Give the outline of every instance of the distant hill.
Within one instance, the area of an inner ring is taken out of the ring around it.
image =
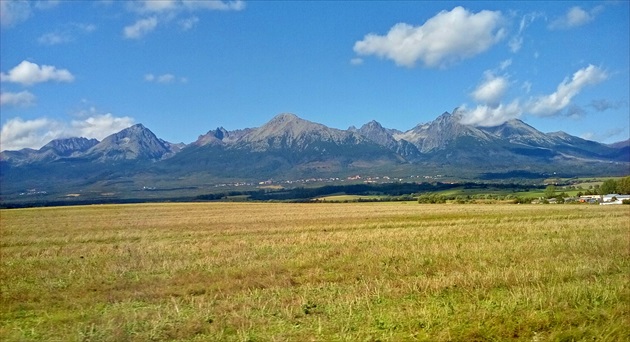
[[[0,153],[0,195],[4,200],[33,189],[49,189],[50,193],[89,192],[100,195],[148,188],[177,189],[184,193],[189,189],[202,187],[217,183],[243,180],[256,181],[318,177],[345,177],[358,174],[393,176],[437,173],[470,179],[490,174],[527,175],[554,173],[567,176],[622,175],[630,173],[630,141],[607,145],[575,137],[563,132],[543,133],[520,120],[513,119],[495,127],[478,127],[462,123],[462,113],[457,109],[453,113],[445,112],[432,121],[419,124],[406,132],[385,128],[374,120],[357,129],[340,130],[302,119],[293,114],[280,114],[261,127],[229,131],[221,127],[210,130],[188,145],[169,143],[157,137],[148,128],[138,124],[111,135],[100,141],[80,137],[54,140],[37,150],[4,151]]]

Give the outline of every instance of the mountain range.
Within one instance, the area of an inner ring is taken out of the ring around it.
[[[229,131],[221,127],[209,131],[190,144],[175,144],[162,140],[140,123],[98,141],[79,137],[54,140],[37,150],[4,151],[0,153],[0,195],[7,200],[36,189],[47,189],[38,192],[61,194],[88,192],[109,194],[131,189],[196,189],[200,190],[221,182],[278,180],[317,177],[344,177],[357,174],[377,176],[391,175],[398,177],[406,175],[439,174],[467,178],[507,175],[516,173],[536,175],[555,173],[567,176],[602,175],[622,175],[630,173],[630,140],[608,145],[575,137],[563,132],[543,133],[516,118],[493,128],[461,124],[462,113],[456,109],[453,113],[445,112],[432,121],[420,124],[405,132],[384,127],[374,120],[359,128],[337,129],[302,119],[293,114],[280,114],[261,127]]]

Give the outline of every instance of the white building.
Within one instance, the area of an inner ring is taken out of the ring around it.
[[[601,205],[622,204],[623,199],[630,199],[630,195],[609,194],[608,195],[604,195],[602,198],[603,202],[599,203]]]

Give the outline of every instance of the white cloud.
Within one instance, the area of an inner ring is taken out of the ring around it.
[[[189,18],[180,20],[179,23],[183,31],[187,31],[193,28],[199,22],[199,18],[195,16]]]
[[[151,17],[137,20],[137,22],[124,28],[124,37],[130,39],[139,39],[151,32],[159,25],[167,24],[173,22],[177,23],[183,31],[187,31],[193,28],[199,21],[199,17],[193,16],[183,19],[178,19],[182,14],[186,12],[190,13],[203,10],[220,11],[239,11],[245,9],[245,2],[239,0],[235,1],[198,0],[142,0],[140,1],[127,2],[126,8],[131,11],[143,15],[151,15]]]
[[[521,36],[515,36],[511,38],[508,44],[509,47],[511,52],[514,53],[518,52],[521,48],[523,43],[523,37]]]
[[[244,1],[239,0],[235,1],[200,0],[142,0],[127,4],[132,11],[144,14],[149,13],[156,13],[179,12],[185,10],[189,11],[202,10],[227,11],[239,11],[245,9],[246,5]]]
[[[479,105],[473,110],[469,111],[464,108],[463,112],[464,114],[461,121],[463,124],[467,124],[479,126],[485,126],[490,127],[499,125],[509,120],[517,118],[522,114],[522,109],[518,101],[516,100],[507,105],[500,104],[496,106],[483,105]]]
[[[364,60],[361,58],[352,58],[350,61],[351,64],[354,65],[360,65],[364,63]]]
[[[500,102],[503,96],[509,85],[509,82],[507,78],[502,76],[497,76],[489,72],[485,72],[485,80],[480,84],[477,87],[471,94],[474,99],[479,102],[493,106],[497,106]]]
[[[158,25],[158,21],[156,17],[151,17],[149,18],[141,19],[132,25],[126,26],[123,31],[124,37],[128,39],[137,39],[141,38],[155,29]]]
[[[0,136],[0,150],[18,150],[24,148],[39,148],[51,140],[59,137],[60,130],[57,126],[55,122],[45,118],[41,118],[33,120],[27,120],[25,121],[18,117],[9,120],[2,126]]]
[[[164,84],[168,84],[176,81],[178,79],[175,75],[168,73],[160,75],[155,75],[150,73],[144,75],[144,80],[148,82],[154,82]],[[181,83],[187,83],[188,79],[184,77],[181,77],[180,80]]]
[[[0,22],[1,26],[6,27],[11,27],[15,25],[28,19],[32,12],[31,7],[29,2],[25,0],[14,1],[10,1],[0,0]]]
[[[157,77],[157,82],[160,83],[169,83],[175,80],[175,76],[171,74],[165,74]]]
[[[503,26],[504,19],[500,11],[483,11],[476,13],[472,13],[461,7],[456,7],[450,11],[443,11],[426,21],[423,25],[415,27],[405,23],[395,24],[385,36],[371,33],[365,36],[363,40],[357,41],[354,46],[354,51],[360,55],[372,55],[393,60],[399,66],[413,67],[419,59],[428,67],[443,67],[455,62],[472,57],[487,50],[504,37],[505,33]]]
[[[38,38],[38,43],[42,44],[43,45],[54,45],[66,43],[72,41],[72,37],[64,33],[56,32],[50,32],[44,34]]]
[[[0,106],[6,106],[4,105],[15,106],[30,106],[34,104],[36,99],[35,95],[26,90],[17,93],[9,92],[4,92],[0,93]]]
[[[1,127],[0,144],[0,150],[18,150],[24,148],[30,148],[37,149],[54,139],[73,137],[79,137],[94,138],[101,140],[107,136],[133,125],[135,119],[128,117],[116,117],[109,113],[107,114],[95,114],[82,120],[72,120],[69,124],[59,121],[46,118],[39,118],[31,120],[24,120],[18,117],[9,120]]]
[[[0,81],[7,82],[19,83],[23,85],[28,86],[38,83],[50,81],[65,82],[70,82],[74,81],[74,77],[67,69],[58,69],[54,66],[44,65],[40,66],[25,60],[9,71],[8,74],[0,73]]]
[[[548,27],[552,30],[561,29],[568,29],[584,25],[593,20],[594,20],[596,15],[603,10],[603,6],[598,6],[594,8],[590,11],[586,11],[579,7],[580,6],[576,6],[569,9],[567,13],[551,22]]]
[[[35,2],[35,8],[40,9],[48,9],[53,8],[59,5],[62,2],[59,0],[41,0]]]
[[[0,0],[0,25],[3,27],[12,27],[29,19],[33,12],[33,10],[47,10],[55,7],[62,2],[58,0],[39,1],[17,0]]]
[[[96,25],[92,24],[73,23],[67,25],[62,29],[51,32],[46,33],[42,35],[38,38],[38,43],[45,45],[55,45],[62,44],[74,41],[76,36],[82,34],[88,34],[96,30]]]
[[[528,112],[539,116],[549,116],[554,115],[566,107],[571,103],[572,98],[576,96],[585,86],[599,83],[607,79],[608,75],[605,71],[593,65],[590,65],[575,72],[570,80],[568,78],[559,84],[556,91],[551,94],[533,99],[528,106]]]
[[[232,10],[235,11],[239,11],[245,9],[246,5],[244,1],[239,0],[233,1],[223,1],[201,0],[183,0],[182,2],[185,7],[192,10],[197,9],[217,10],[224,11],[228,11]]]
[[[167,11],[175,9],[177,5],[177,1],[173,0],[147,0],[143,1],[138,1],[135,3],[137,6],[137,10],[141,12],[160,12]]]
[[[523,35],[528,26],[532,24],[536,19],[542,16],[542,13],[532,12],[523,15],[520,21],[519,26],[518,32],[509,40],[508,45],[512,53],[517,53],[521,48],[523,44],[524,38],[523,40]]]
[[[73,120],[70,125],[70,129],[69,129],[71,136],[76,136],[90,138],[94,138],[98,140],[101,140],[110,135],[118,132],[133,125],[134,123],[134,119],[130,117],[115,117],[110,113],[109,114],[95,115],[82,120]]]
[[[475,109],[466,111],[464,105],[462,123],[483,126],[494,126],[499,125],[508,120],[519,117],[525,113],[540,116],[548,116],[561,115],[574,119],[578,119],[585,115],[586,111],[580,106],[572,104],[572,100],[584,87],[602,82],[608,78],[607,72],[593,65],[590,65],[575,72],[571,78],[567,78],[560,83],[554,93],[533,98],[523,104],[521,100],[517,99],[506,105],[500,101],[509,85],[508,77],[502,76],[495,76],[491,70],[484,73],[485,79],[470,95],[479,103]],[[595,108],[608,108],[609,104],[606,100],[590,104]],[[526,93],[530,91],[532,84],[526,80],[521,87]]]

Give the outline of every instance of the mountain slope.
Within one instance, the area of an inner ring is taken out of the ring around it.
[[[419,157],[420,153],[415,145],[404,139],[396,139],[394,135],[401,135],[401,132],[391,129],[384,128],[381,124],[374,120],[360,127],[356,132],[369,140],[394,152],[407,159],[412,160]]]
[[[388,149],[374,143],[354,132],[339,130],[302,119],[293,114],[280,114],[261,127],[234,132],[218,129],[207,133],[164,164],[173,170],[180,166],[199,172],[204,171],[219,174],[224,177],[275,177],[281,175],[306,175],[329,174],[350,169],[400,162],[405,161]]]
[[[70,157],[80,155],[99,143],[97,139],[89,139],[81,137],[75,137],[71,138],[57,139],[51,141],[38,150],[30,149],[23,149],[19,151],[4,151],[0,153],[0,160],[6,161],[16,165],[21,165],[45,162],[50,162],[65,157]]]
[[[220,127],[200,136],[195,142],[186,146],[165,142],[139,123],[99,141],[82,138],[72,138],[53,141],[38,150],[28,149],[0,152],[0,196],[17,198],[27,189],[44,189],[59,196],[69,193],[114,194],[118,192],[141,191],[145,187],[154,188],[156,183],[172,189],[181,189],[217,183],[276,179],[341,178],[353,175],[395,176],[400,177],[412,174],[442,174],[461,177],[476,177],[497,174],[518,174],[523,171],[530,175],[556,172],[565,176],[588,175],[622,175],[630,173],[630,148],[629,144],[606,145],[572,136],[562,132],[543,133],[519,120],[512,120],[495,127],[477,127],[461,123],[462,113],[456,110],[453,114],[446,112],[435,119],[404,132],[386,128],[374,120],[357,129],[340,130],[299,118],[292,114],[280,114],[261,127],[230,131]]]
[[[156,161],[168,157],[174,153],[170,145],[162,140],[157,138],[155,134],[141,124],[136,124],[117,133],[109,136],[99,143],[88,150],[82,157],[91,160],[95,160],[100,162],[109,161],[132,160],[145,160]]]

